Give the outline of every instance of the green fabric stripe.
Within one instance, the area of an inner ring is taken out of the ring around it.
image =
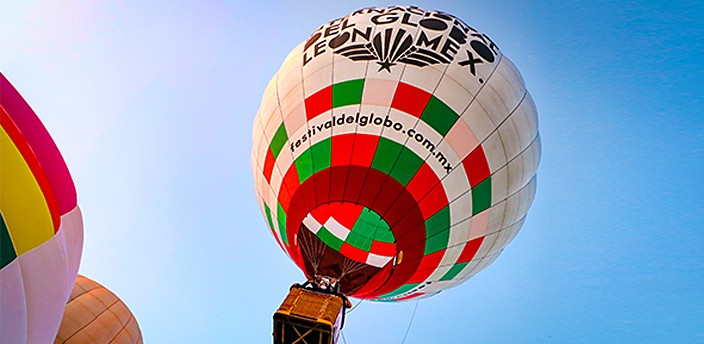
[[[464,267],[470,262],[465,262],[457,264],[456,264],[442,277],[441,277],[440,281],[444,281],[451,280],[464,269]]]
[[[352,231],[349,234],[346,239],[346,242],[356,248],[369,252],[371,248],[372,242],[373,241],[371,237]]]
[[[387,174],[391,176],[405,186],[407,185],[423,164],[423,160],[409,149],[398,143],[384,137],[380,137],[379,143],[373,159],[371,167]]]
[[[286,214],[283,208],[280,203],[277,202],[277,212],[278,222],[280,234],[285,244],[288,246],[288,241],[286,233]]]
[[[427,255],[441,250],[446,248],[448,243],[449,238],[450,216],[449,204],[425,221],[426,229],[426,240],[425,255]]]
[[[393,234],[390,229],[383,230],[379,230],[376,235],[375,234],[374,240],[385,243],[393,243],[395,242],[395,238]]]
[[[365,207],[363,211],[360,214],[351,231],[371,238],[374,238],[376,233],[384,230],[388,231],[389,227],[387,223],[374,211]]]
[[[389,293],[380,296],[378,297],[383,298],[392,297],[401,294],[414,288],[420,284],[421,283],[413,283],[411,284],[405,284],[400,287],[397,289]]]
[[[272,230],[276,230],[274,226],[271,214],[271,210],[265,202],[264,204],[265,212],[267,221],[269,226]]]
[[[487,209],[491,206],[491,176],[490,176],[471,189],[472,195],[472,214],[473,216]]]
[[[373,240],[390,243],[395,241],[393,234],[390,230],[389,225],[374,211],[365,207],[357,219],[346,241],[351,245],[364,251],[369,252],[372,244]]]
[[[313,158],[313,173],[316,173],[331,166],[331,150],[332,140],[333,139],[329,138],[317,143],[311,147]]]
[[[323,225],[317,233],[317,236],[326,244],[330,247],[337,251],[341,249],[343,242],[342,240],[338,238],[324,227]]]
[[[2,215],[0,212],[0,268],[3,268],[11,262],[17,257],[16,252],[9,234],[9,231]]]
[[[300,183],[302,184],[306,179],[310,177],[313,173],[312,149],[309,148],[301,153],[298,158],[294,161],[297,171]]]
[[[432,96],[429,101],[421,116],[421,120],[422,120],[432,127],[444,137],[450,129],[452,127],[459,117],[450,107],[434,96]]]
[[[288,137],[285,128],[284,124],[282,123],[277,130],[272,139],[270,146],[274,159],[276,159],[285,144],[288,140]]]
[[[357,79],[334,84],[332,87],[332,106],[335,108],[347,105],[360,104],[362,99],[362,95],[364,84],[364,79]]]
[[[329,138],[315,144],[303,152],[294,162],[296,166],[300,183],[302,183],[315,173],[326,168],[329,168],[331,164],[331,146],[332,140]]]

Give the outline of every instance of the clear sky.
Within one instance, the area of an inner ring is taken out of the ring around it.
[[[256,204],[250,168],[251,130],[262,92],[288,52],[319,25],[361,7],[389,5],[355,1],[105,1],[1,1],[0,6],[0,69],[34,108],[58,144],[73,175],[85,221],[85,243],[80,273],[100,282],[124,299],[139,321],[146,343],[271,343],[271,317],[293,282],[303,277],[271,238]],[[521,71],[538,107],[543,148],[537,196],[523,229],[494,264],[463,285],[421,301],[406,343],[704,343],[704,5],[697,1],[414,1],[421,7],[451,12],[490,36]],[[348,343],[400,343],[416,303],[394,304],[363,303],[348,316],[344,334]]]

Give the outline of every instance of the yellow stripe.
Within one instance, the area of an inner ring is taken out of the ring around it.
[[[0,207],[12,241],[18,256],[36,247],[50,239],[54,235],[51,217],[46,200],[37,182],[28,165],[17,148],[4,129],[0,129]]]

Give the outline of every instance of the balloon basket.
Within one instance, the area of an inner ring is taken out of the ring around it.
[[[288,295],[273,316],[273,334],[274,344],[304,343],[313,344],[333,344],[338,342],[338,336],[343,324],[346,302],[344,296],[337,294],[303,287],[295,283]]]

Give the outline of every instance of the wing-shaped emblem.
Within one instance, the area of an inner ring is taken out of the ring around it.
[[[447,58],[431,50],[416,47],[413,43],[413,36],[402,28],[395,32],[393,28],[388,28],[377,33],[370,42],[347,45],[334,51],[336,53],[344,56],[354,61],[362,61],[377,60],[377,64],[381,66],[378,71],[385,70],[390,72],[390,68],[399,62],[422,67],[433,64],[444,63],[450,62]]]

